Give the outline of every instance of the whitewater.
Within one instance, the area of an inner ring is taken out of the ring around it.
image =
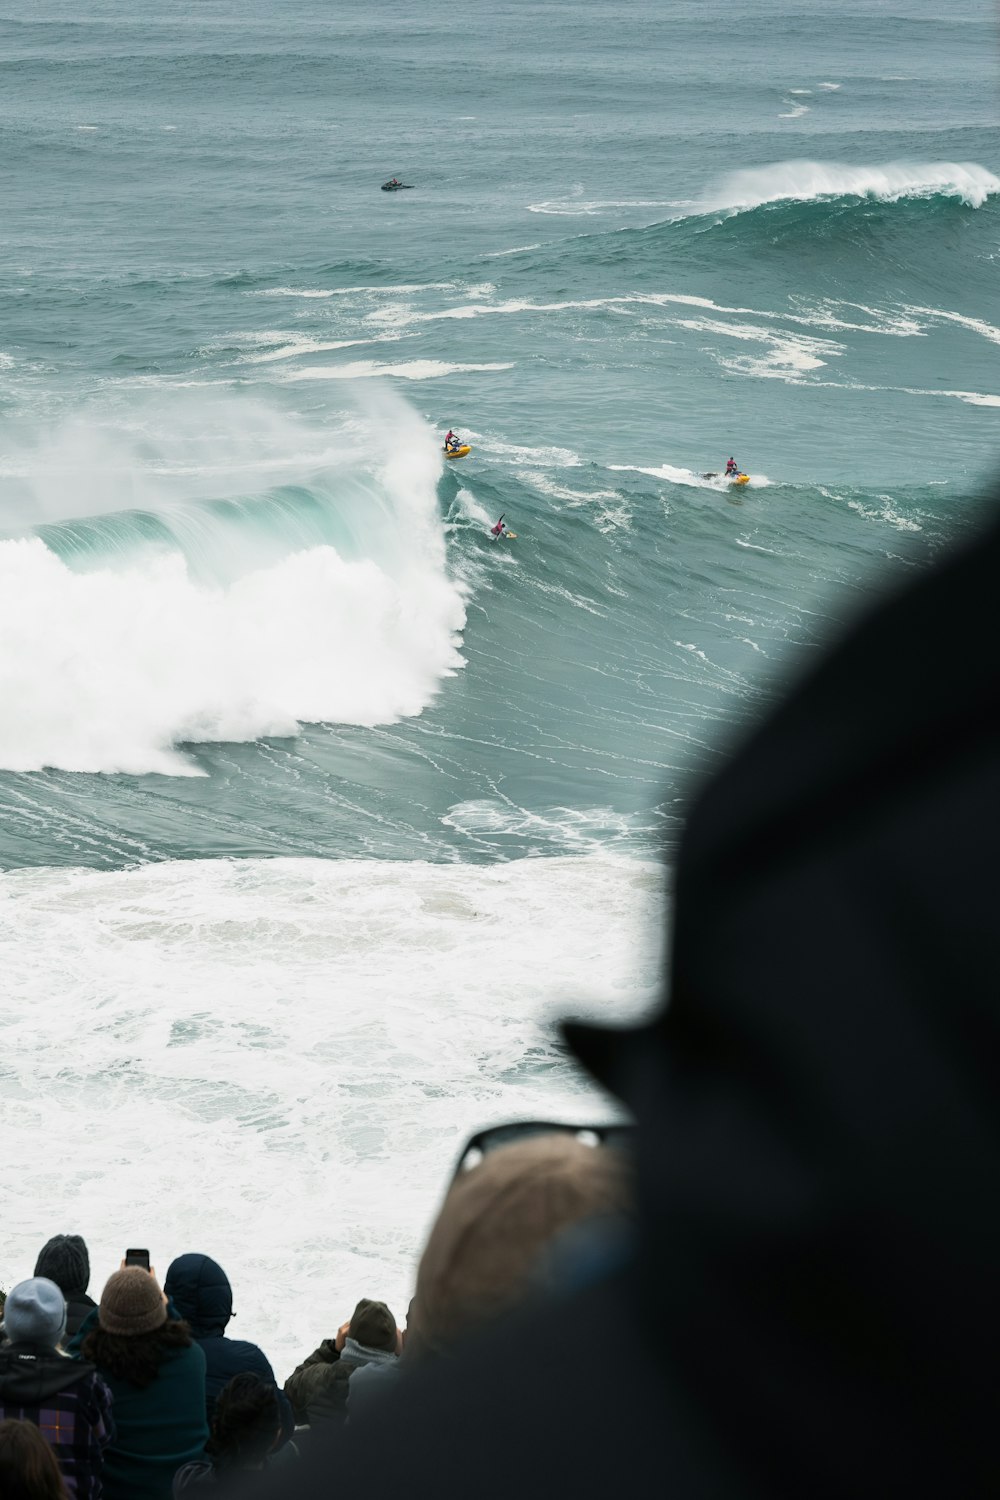
[[[996,37],[986,0],[824,14],[724,0],[721,20],[740,67],[719,86],[715,31],[693,0],[645,17],[642,49],[613,47],[635,11],[625,0],[536,10],[526,48],[524,10],[508,1],[464,18],[462,71],[440,74],[454,16],[432,0],[416,26],[405,6],[290,0],[276,18],[260,0],[201,9],[173,0],[141,19],[119,0],[50,0],[42,14],[3,22],[7,184],[0,311],[0,1109],[12,1174],[0,1286],[28,1274],[51,1233],[84,1233],[98,1286],[128,1244],[148,1244],[159,1271],[185,1250],[214,1254],[233,1277],[242,1334],[262,1342],[281,1377],[366,1294],[405,1311],[419,1246],[465,1134],[505,1117],[609,1118],[616,1108],[571,1066],[553,1023],[569,1013],[631,1019],[659,1002],[672,864],[688,799],[793,677],[861,611],[977,525],[996,447],[1000,383],[996,297],[1000,154],[985,55]],[[739,493],[719,477],[731,453],[752,478]],[[452,426],[473,449],[448,464],[440,440]],[[518,540],[495,544],[488,531],[502,511]],[[394,171],[414,192],[378,192]]]

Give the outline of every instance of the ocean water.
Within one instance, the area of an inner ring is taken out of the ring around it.
[[[264,1341],[281,1375],[365,1293],[404,1309],[420,1239],[466,1131],[512,1114],[590,1117],[610,1109],[568,1065],[548,1022],[561,1013],[632,1017],[657,999],[665,890],[687,790],[761,714],[770,695],[863,607],[975,525],[997,450],[1000,418],[1000,143],[996,132],[995,12],[987,0],[810,6],[793,0],[606,0],[446,5],[160,0],[150,15],[118,0],[45,0],[0,22],[0,247],[0,1107],[9,1162],[0,1283],[20,1278],[49,1233],[76,1228],[89,1238],[98,1285],[128,1243],[148,1243],[159,1269],[186,1249],[216,1254],[235,1279],[240,1334]],[[732,453],[752,477],[740,493],[711,477]],[[468,459],[446,464],[439,441],[452,426],[473,446]],[[518,539],[494,544],[487,530],[502,510]],[[392,173],[414,190],[380,193]]]

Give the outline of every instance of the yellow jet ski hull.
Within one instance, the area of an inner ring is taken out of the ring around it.
[[[745,474],[739,474],[730,481],[731,485],[736,486],[742,486],[749,483],[750,476]]]
[[[445,458],[452,459],[462,457],[468,454],[471,450],[471,445],[463,445],[455,449],[445,449]]]

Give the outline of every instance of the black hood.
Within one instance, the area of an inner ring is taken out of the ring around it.
[[[0,1347],[0,1402],[7,1404],[36,1405],[58,1392],[78,1383],[93,1373],[95,1366],[35,1345],[23,1343],[14,1344],[6,1343]]]
[[[169,1267],[164,1285],[164,1289],[179,1317],[187,1321],[196,1337],[203,1337],[223,1331],[233,1315],[231,1287],[227,1276],[217,1262],[205,1255],[192,1253],[183,1255],[174,1260]]]

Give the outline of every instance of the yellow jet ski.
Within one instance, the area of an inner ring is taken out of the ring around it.
[[[444,451],[446,459],[452,459],[466,456],[471,450],[471,445],[466,444],[455,448],[444,447]]]
[[[750,476],[741,472],[730,480],[730,485],[734,487],[746,485],[749,482]]]

